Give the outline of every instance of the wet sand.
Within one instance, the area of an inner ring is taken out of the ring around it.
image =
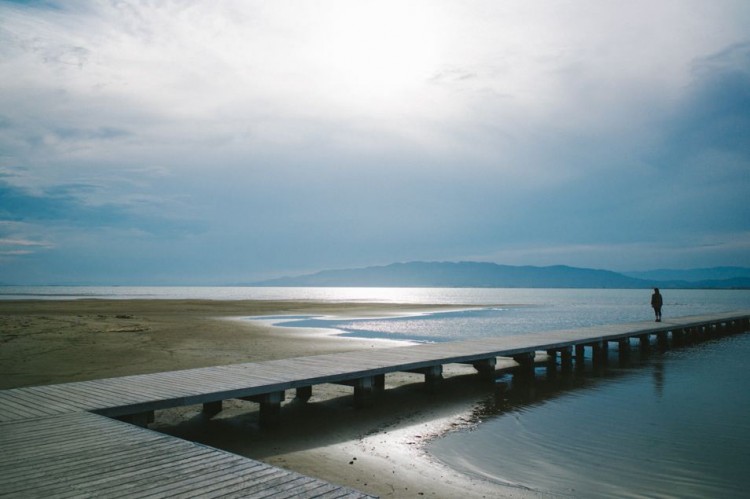
[[[170,300],[85,300],[63,301],[0,301],[0,385],[2,389],[163,371],[403,345],[403,342],[340,337],[328,331],[275,328],[237,318],[257,315],[312,314],[339,316],[375,316],[441,308],[409,305],[250,301]],[[405,373],[386,376],[386,390],[369,409],[353,409],[351,388],[326,384],[314,387],[313,398],[306,404],[294,402],[292,391],[283,406],[281,427],[274,429],[258,428],[257,404],[229,400],[221,413],[208,420],[196,405],[157,412],[154,429],[204,443],[262,461],[384,497],[538,497],[530,492],[497,484],[453,471],[423,451],[424,443],[449,431],[475,425],[471,411],[477,400],[492,395],[492,387],[478,381],[471,367],[446,366],[446,380],[438,393],[427,393],[421,384],[422,376]]]

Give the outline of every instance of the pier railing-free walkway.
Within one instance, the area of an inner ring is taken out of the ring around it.
[[[0,496],[19,497],[191,497],[358,498],[371,497],[359,492],[196,443],[186,441],[109,418],[85,412],[75,412],[0,424]]]
[[[99,483],[108,495],[138,493],[153,490],[179,494],[181,490],[221,491],[225,486],[240,495],[284,494],[312,497],[364,497],[361,493],[191,443],[173,442],[171,438],[101,416],[119,417],[146,427],[156,410],[201,403],[208,415],[220,412],[223,400],[238,398],[259,403],[261,424],[275,424],[287,390],[295,389],[297,398],[307,402],[315,385],[334,382],[354,387],[354,404],[362,406],[371,403],[373,393],[383,388],[386,373],[411,372],[423,374],[427,383],[438,386],[444,364],[472,364],[483,377],[494,378],[497,357],[514,358],[521,373],[533,374],[535,352],[546,351],[552,368],[565,371],[583,363],[587,347],[594,363],[606,362],[608,343],[617,342],[622,356],[630,350],[630,339],[637,338],[642,348],[648,348],[654,336],[658,345],[679,344],[698,338],[750,330],[750,310],[734,313],[675,318],[661,323],[642,322],[464,341],[387,348],[186,370],[5,390],[0,391],[0,444],[5,452],[0,461],[0,494],[32,491],[31,495],[62,495],[61,491],[74,495],[98,490]]]

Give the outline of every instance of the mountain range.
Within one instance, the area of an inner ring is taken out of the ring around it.
[[[621,273],[605,270],[572,267],[561,265],[540,267],[536,266],[514,266],[483,262],[426,262],[417,261],[359,268],[330,270],[303,275],[273,279],[249,284],[254,286],[305,287],[447,287],[524,288],[608,288],[625,289],[658,287],[666,289],[692,288],[707,289],[750,289],[750,269],[741,267],[719,267],[704,269],[678,270],[657,270],[645,272],[625,272]]]

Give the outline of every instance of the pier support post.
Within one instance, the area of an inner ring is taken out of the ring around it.
[[[630,357],[630,338],[622,338],[618,340],[618,357],[620,364],[625,364]]]
[[[728,322],[724,321],[720,321],[716,326],[718,336],[724,336],[729,333],[728,332]]]
[[[534,364],[535,352],[527,352],[529,353],[519,354],[512,357],[518,363],[518,367],[516,369],[516,374],[518,374],[520,378],[525,379],[533,379],[535,372],[534,373],[535,366]]]
[[[380,393],[384,391],[385,389],[385,374],[374,375],[374,380],[373,389],[375,392]]]
[[[296,388],[295,395],[295,400],[299,402],[304,403],[308,402],[312,396],[312,386],[305,386]]]
[[[561,359],[561,372],[566,373],[571,373],[573,366],[573,348],[569,346],[570,347],[565,347],[560,349]]]
[[[374,377],[363,377],[365,378],[360,378],[354,381],[353,385],[354,389],[354,406],[357,408],[362,408],[372,406],[373,402],[373,395],[375,382]]]
[[[427,390],[431,392],[435,391],[438,387],[443,379],[443,365],[436,365],[407,371],[410,372],[424,375],[424,380]]]
[[[202,412],[206,417],[210,418],[222,411],[223,402],[220,400],[216,401],[203,403]]]
[[[554,378],[557,374],[557,350],[551,349],[546,352],[547,353],[546,372],[548,378]]]
[[[264,427],[274,427],[279,425],[280,421],[280,408],[281,402],[285,400],[285,391],[280,391],[248,397],[243,397],[242,399],[258,403],[260,404],[259,419],[260,425]]]
[[[691,336],[691,343],[695,343],[704,340],[706,335],[706,330],[705,326],[701,325],[702,326],[697,326],[693,328],[693,333]]]
[[[428,391],[433,392],[437,389],[443,379],[443,365],[436,365],[425,368],[424,373],[424,379],[425,385]]]
[[[708,340],[711,335],[712,329],[711,325],[707,325],[705,324],[700,327],[700,341],[704,341]]]
[[[378,376],[367,376],[365,377],[337,382],[337,384],[354,387],[354,397],[353,404],[355,408],[363,408],[372,406],[374,393],[381,382],[384,384],[384,376],[381,380]]]
[[[657,340],[660,351],[664,351],[668,350],[669,345],[668,338],[668,334],[667,330],[662,332],[657,333]]]
[[[479,375],[483,380],[494,381],[495,377],[495,370],[497,361],[496,357],[491,357],[491,358],[479,360],[472,363],[473,366],[477,371]]]
[[[600,367],[604,365],[607,351],[605,346],[607,342],[599,340],[595,342],[590,345],[592,349],[592,362],[596,367]]]
[[[686,333],[683,338],[683,344],[688,345],[689,345],[695,342],[697,338],[698,334],[698,328],[694,327],[690,327],[685,329]]]
[[[585,345],[581,344],[577,344],[575,347],[575,361],[577,370],[584,370],[585,366]]]
[[[650,335],[648,334],[643,334],[638,336],[640,344],[640,349],[645,352],[649,350],[650,348]]]
[[[681,346],[684,342],[685,333],[686,335],[685,329],[681,328],[682,329],[675,329],[671,331],[672,343],[673,347]]]

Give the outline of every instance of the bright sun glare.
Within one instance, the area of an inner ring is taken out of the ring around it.
[[[403,97],[423,85],[434,72],[437,65],[437,31],[429,8],[409,6],[387,2],[359,3],[332,11],[326,16],[318,34],[316,52],[331,84],[346,97],[354,99],[371,99],[377,101],[386,101]]]

